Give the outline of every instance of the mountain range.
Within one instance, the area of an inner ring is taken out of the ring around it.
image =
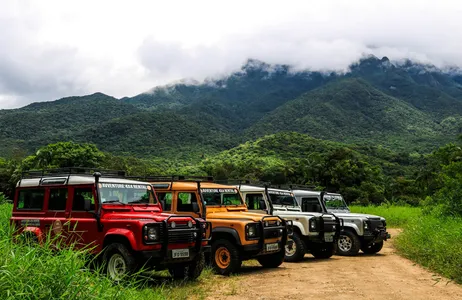
[[[348,72],[336,72],[300,71],[286,65],[272,65],[250,58],[239,71],[222,78],[210,79],[200,83],[186,81],[155,88],[138,96],[119,99],[100,93],[79,97],[68,97],[54,101],[33,103],[18,109],[0,110],[0,156],[7,157],[18,151],[31,153],[41,146],[58,141],[92,142],[102,150],[117,154],[144,157],[173,157],[177,159],[199,159],[205,155],[218,153],[262,136],[279,132],[294,131],[321,139],[366,145],[379,145],[398,151],[426,153],[443,144],[454,140],[462,131],[462,72],[456,68],[442,70],[430,65],[416,63],[408,60],[400,63],[392,62],[386,57],[380,58],[368,56],[351,65]]]

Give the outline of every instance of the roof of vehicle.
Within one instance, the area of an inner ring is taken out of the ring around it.
[[[17,183],[17,187],[34,187],[43,186],[70,185],[95,184],[95,176],[70,175],[68,176],[61,176],[57,177],[53,176],[48,177],[46,176],[39,178],[32,178],[22,179]],[[147,185],[150,183],[121,178],[107,177],[100,177],[99,181],[102,183],[109,183],[130,184]]]
[[[167,181],[165,182],[153,182],[151,183],[153,186],[155,190],[186,190],[190,191],[193,190],[197,190],[198,184],[197,186],[197,182],[189,181]],[[200,183],[201,189],[226,189],[235,188],[234,186],[228,185],[219,184],[211,182],[202,182]]]
[[[264,187],[248,185],[237,185],[236,187],[242,192],[251,192],[260,191],[264,191],[265,189]],[[290,193],[292,192],[288,190],[272,188],[268,187],[268,191],[271,192]]]
[[[293,192],[295,196],[300,196],[298,195],[304,196],[302,195],[308,196],[312,195],[319,196],[321,193],[321,191],[302,190],[294,190],[291,192]],[[332,193],[328,192],[330,193],[326,193],[324,194],[331,195],[336,195],[341,196],[341,194],[336,193]]]

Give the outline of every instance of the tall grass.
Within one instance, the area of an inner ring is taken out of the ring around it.
[[[395,245],[399,252],[404,256],[414,261],[459,283],[462,283],[462,219],[458,218],[444,218],[427,215],[413,220],[407,225],[402,233],[396,237]]]
[[[12,242],[13,229],[8,225],[12,208],[11,204],[2,204],[0,208],[0,299],[146,299],[186,299],[193,291],[200,298],[206,296],[200,284],[192,283],[174,282],[165,277],[159,281],[140,279],[141,276],[127,279],[124,283],[116,285],[99,270],[88,270],[88,257],[86,251],[65,248],[58,251],[54,250],[51,242],[47,242],[43,245],[37,246],[30,246],[25,243]],[[211,276],[211,271],[205,271],[201,278],[203,279]]]
[[[378,206],[350,206],[351,211],[356,213],[360,213],[369,214],[380,216],[385,218],[387,223],[387,227],[403,227],[411,221],[421,216],[422,212],[421,208],[417,207],[400,206],[392,205],[382,205]]]
[[[350,207],[353,212],[372,214],[385,217],[390,227],[399,227],[404,229],[398,236],[392,237],[395,246],[401,255],[414,261],[427,268],[459,283],[462,283],[462,219],[437,216],[429,214],[423,214],[421,208],[389,205],[384,205],[380,206],[354,206]]]

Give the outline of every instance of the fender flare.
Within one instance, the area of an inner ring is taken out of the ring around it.
[[[126,238],[128,241],[130,245],[133,250],[137,250],[137,243],[134,235],[133,232],[127,229],[117,228],[113,228],[108,230],[104,237],[104,241],[109,237],[117,236],[121,236]]]
[[[241,242],[239,235],[236,229],[225,227],[216,227],[212,229],[212,238],[215,233],[223,233],[230,234],[235,240],[238,245],[242,245]]]

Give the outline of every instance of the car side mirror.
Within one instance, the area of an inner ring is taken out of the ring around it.
[[[200,209],[198,203],[196,202],[192,202],[192,209],[194,213],[200,213]]]
[[[89,199],[85,199],[84,202],[84,210],[86,211],[90,211],[91,209],[91,200]]]
[[[265,210],[267,208],[266,205],[265,201],[264,200],[260,200],[259,203],[260,208],[261,210]]]

